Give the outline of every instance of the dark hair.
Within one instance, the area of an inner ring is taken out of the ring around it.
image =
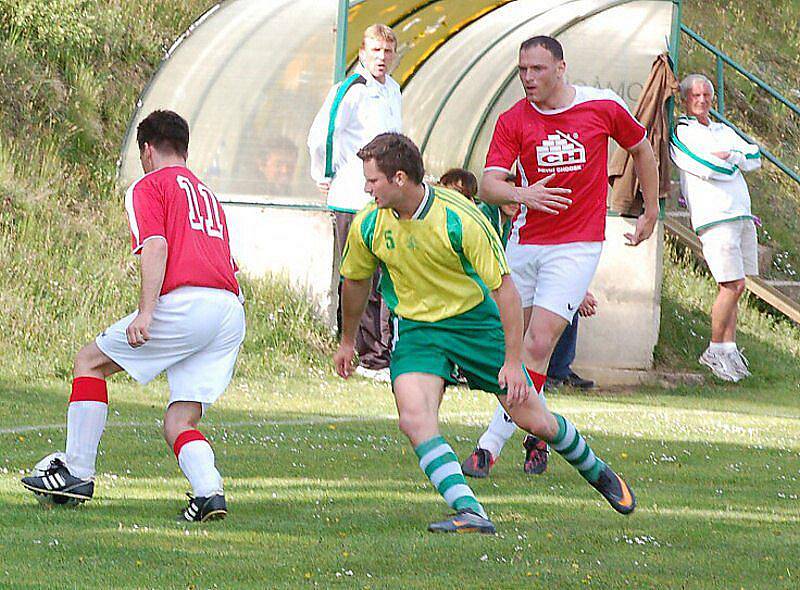
[[[365,146],[358,151],[357,155],[363,161],[374,160],[379,170],[389,178],[393,177],[398,171],[402,170],[407,174],[410,180],[417,184],[422,182],[424,175],[424,167],[422,158],[418,148],[411,139],[399,133],[392,132],[381,134],[377,136]]]
[[[549,51],[554,58],[560,61],[564,59],[563,48],[559,41],[552,37],[541,35],[532,37],[522,42],[519,50],[522,51],[531,48],[540,46]]]
[[[465,169],[459,168],[452,168],[443,174],[438,183],[447,187],[451,187],[470,199],[474,199],[478,191],[478,182],[476,176],[471,172]]]
[[[165,110],[157,110],[152,112],[140,122],[137,128],[137,142],[141,152],[146,142],[160,151],[176,153],[184,158],[188,157],[189,127],[185,119],[173,111]]]

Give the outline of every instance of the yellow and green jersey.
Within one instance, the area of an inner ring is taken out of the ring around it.
[[[411,220],[400,220],[392,209],[380,209],[373,203],[361,210],[353,220],[343,254],[340,274],[352,280],[369,279],[380,264],[382,270],[381,293],[389,308],[400,318],[422,322],[437,322],[463,314],[486,301],[497,310],[488,293],[500,287],[503,275],[510,273],[499,237],[485,217],[471,201],[451,190],[425,185],[425,197]]]

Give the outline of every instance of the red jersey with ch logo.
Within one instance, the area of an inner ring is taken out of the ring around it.
[[[530,210],[523,205],[514,220],[509,242],[541,245],[604,240],[608,180],[607,165],[609,136],[627,150],[639,143],[646,135],[645,128],[634,118],[621,98],[611,90],[575,86],[575,98],[569,106],[549,111],[541,110],[524,98],[499,116],[487,155],[485,170],[511,171],[516,163],[516,186],[528,186],[553,173],[555,177],[546,185],[571,189],[572,206],[556,215]]]
[[[139,254],[147,239],[164,238],[169,246],[164,279],[160,294],[163,295],[181,286],[194,286],[228,290],[240,297],[240,289],[235,274],[238,270],[230,252],[229,235],[224,212],[214,193],[184,166],[167,166],[147,174],[132,184],[126,193],[125,204],[131,234],[133,254]]]

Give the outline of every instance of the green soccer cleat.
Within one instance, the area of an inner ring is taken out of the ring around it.
[[[614,509],[618,512],[624,515],[632,513],[636,506],[636,501],[634,493],[623,479],[614,472],[611,468],[606,465],[600,475],[597,481],[591,484],[596,489],[600,492]]]
[[[481,516],[475,512],[469,509],[464,509],[459,511],[449,519],[442,521],[429,524],[428,531],[436,533],[472,533],[495,534],[497,530],[490,520]]]

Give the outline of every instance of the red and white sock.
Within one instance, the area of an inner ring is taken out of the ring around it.
[[[194,495],[198,497],[207,497],[215,493],[222,493],[222,478],[215,466],[215,459],[213,449],[200,431],[194,429],[184,431],[178,435],[173,446],[174,451],[180,467],[192,486]]]
[[[546,375],[544,374],[538,373],[529,369],[525,368],[530,379],[537,394],[539,395],[542,402],[545,403],[546,401],[544,394],[544,387],[546,380]]]
[[[68,469],[73,476],[83,479],[94,478],[97,452],[107,419],[108,405],[107,387],[104,379],[83,376],[74,378],[68,408],[67,423],[66,459]]]

